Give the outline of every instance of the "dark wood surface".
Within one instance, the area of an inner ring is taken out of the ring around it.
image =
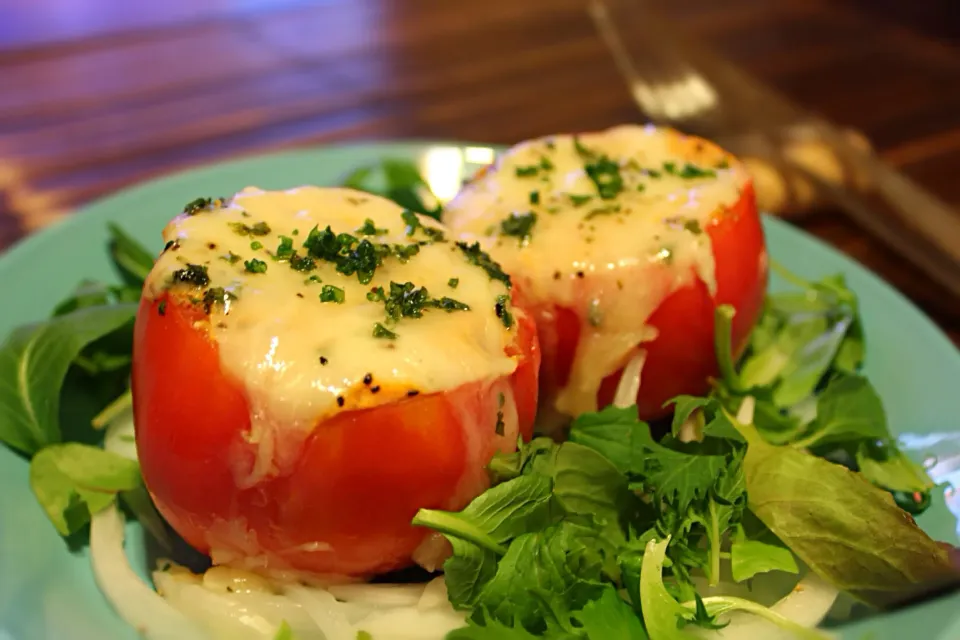
[[[124,0],[8,0],[0,3],[0,249],[95,198],[132,183],[183,167],[278,148],[371,138],[438,137],[504,143],[556,131],[591,129],[641,119],[585,13],[585,0],[165,0],[159,3]],[[664,10],[710,46],[795,99],[835,121],[864,131],[884,158],[954,205],[960,207],[960,13],[954,0],[882,1],[862,0],[660,0]],[[960,304],[833,211],[826,211],[796,222],[881,274],[920,305],[960,344]]]

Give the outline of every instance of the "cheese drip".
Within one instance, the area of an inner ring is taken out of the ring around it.
[[[317,424],[340,411],[373,406],[415,394],[441,392],[474,381],[491,381],[513,372],[517,363],[503,352],[516,330],[506,327],[496,310],[498,297],[509,295],[508,287],[471,262],[455,242],[439,239],[440,225],[422,216],[414,229],[401,217],[405,210],[388,200],[349,189],[308,187],[269,192],[250,186],[226,201],[217,201],[172,221],[163,232],[168,245],[146,282],[145,295],[155,297],[172,287],[203,305],[204,293],[220,288],[218,301],[209,306],[209,334],[217,345],[223,372],[244,387],[250,407],[252,428],[245,438],[258,446],[257,460],[242,462],[235,473],[239,487],[251,486],[294,462],[304,438]],[[345,233],[410,253],[401,259],[394,250],[383,256],[370,282],[363,284],[357,274],[340,273],[333,261],[316,258],[315,268],[298,270],[290,259],[276,259],[292,249],[301,257],[310,255],[304,246],[312,229],[325,230],[329,224],[334,233]],[[405,317],[389,323],[384,302],[367,296],[377,286],[389,293],[391,282],[425,288],[432,299],[450,298],[470,309],[424,308],[421,317]],[[175,282],[191,266],[205,268],[206,286]],[[395,337],[373,335],[377,322]]]
[[[597,133],[552,136],[524,142],[508,150],[490,167],[479,173],[447,207],[444,222],[461,237],[478,239],[521,287],[533,308],[549,310],[557,306],[574,311],[580,323],[580,337],[569,378],[556,397],[542,399],[562,414],[574,416],[597,409],[597,395],[602,379],[624,367],[642,344],[656,338],[656,330],[646,322],[668,295],[700,279],[714,295],[716,287],[713,249],[705,229],[711,220],[736,203],[748,178],[742,167],[718,147],[706,141],[651,126],[621,126]]]

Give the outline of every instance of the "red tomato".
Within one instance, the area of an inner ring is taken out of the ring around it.
[[[142,301],[136,324],[132,380],[137,442],[143,478],[161,513],[183,538],[199,551],[234,554],[249,566],[320,573],[368,575],[407,566],[428,531],[409,525],[419,508],[460,509],[488,486],[485,467],[497,449],[513,449],[516,443],[495,435],[500,389],[512,390],[516,402],[521,436],[530,438],[536,406],[540,353],[532,318],[518,311],[516,339],[507,352],[518,357],[518,367],[508,379],[471,383],[440,393],[396,398],[371,408],[343,412],[316,425],[302,445],[297,462],[289,473],[266,479],[248,488],[238,488],[232,472],[238,458],[256,456],[255,446],[243,439],[250,428],[249,406],[243,388],[220,369],[217,346],[206,332],[207,319],[197,308],[165,293],[160,299]]]
[[[680,394],[702,394],[708,389],[708,378],[718,375],[718,367],[714,353],[714,312],[719,305],[730,304],[736,311],[733,321],[732,340],[735,355],[741,353],[761,311],[766,288],[768,270],[765,243],[752,185],[747,183],[738,202],[728,209],[715,215],[704,228],[711,240],[715,259],[716,293],[711,296],[705,283],[699,279],[673,293],[660,304],[647,322],[657,330],[656,339],[642,346],[647,351],[637,403],[641,419],[654,419],[671,413],[663,403]],[[555,306],[534,308],[543,351],[543,369],[541,377],[546,396],[567,382],[579,339],[580,321],[572,310]],[[620,370],[604,379],[598,395],[598,404],[602,407],[611,403],[621,375]]]

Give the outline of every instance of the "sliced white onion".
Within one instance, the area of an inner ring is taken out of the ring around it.
[[[790,593],[770,607],[772,611],[803,627],[814,628],[822,621],[830,610],[838,595],[838,591],[814,573],[810,572],[801,579]],[[720,616],[720,620],[730,622],[727,626],[718,631],[698,630],[697,634],[704,638],[720,640],[792,640],[796,637],[794,633],[756,615],[742,611],[735,611],[729,614]],[[709,606],[711,597],[703,600]]]
[[[377,607],[391,608],[416,606],[425,590],[425,584],[351,584],[347,585],[337,585],[328,587],[328,591],[339,600],[354,603],[362,603]]]
[[[310,617],[323,634],[326,640],[355,640],[357,633],[343,612],[343,605],[330,592],[319,589],[313,589],[297,586],[290,586],[285,591],[286,595],[299,604]]]
[[[631,407],[637,403],[637,398],[641,384],[641,376],[646,356],[646,351],[640,348],[631,358],[624,368],[615,393],[613,401],[613,405],[619,408]]]
[[[427,611],[420,611],[415,607],[398,607],[374,613],[356,625],[357,630],[365,631],[377,640],[440,640],[453,630],[465,625],[464,613],[454,611],[452,607],[432,609]]]
[[[417,605],[418,610],[423,611],[450,606],[447,589],[444,578],[442,576],[434,579],[427,584]]]
[[[104,449],[133,460],[138,460],[135,439],[135,433],[132,409],[128,409],[112,419],[107,428],[104,441]]]
[[[136,629],[141,635],[149,640],[204,640],[205,636],[195,624],[190,621],[141,580],[131,566],[124,550],[124,525],[122,517],[114,505],[93,515],[90,534],[90,556],[94,578],[101,591],[120,617]]]

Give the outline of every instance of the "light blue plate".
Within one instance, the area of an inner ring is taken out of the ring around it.
[[[492,149],[449,144],[395,143],[330,147],[245,159],[181,173],[132,188],[95,203],[63,223],[28,238],[0,258],[0,337],[21,323],[45,318],[59,300],[71,291],[82,277],[110,280],[117,278],[106,253],[106,221],[115,221],[153,249],[159,250],[161,228],[188,201],[199,196],[229,195],[248,185],[277,189],[306,184],[337,184],[350,169],[386,156],[416,159],[429,173],[439,194],[457,189],[460,179],[487,161]],[[860,297],[868,343],[867,372],[885,402],[890,422],[917,459],[934,463],[931,470],[939,482],[960,481],[960,433],[954,430],[960,415],[960,353],[936,327],[906,299],[861,266],[805,234],[770,217],[765,222],[771,257],[809,279],[842,272]],[[27,462],[0,446],[0,640],[107,640],[136,637],[132,630],[115,616],[94,584],[86,552],[71,553],[45,517],[29,489]],[[874,618],[843,629],[844,640],[922,638],[926,640],[960,640],[960,598],[947,598],[893,615]],[[960,513],[960,500],[948,489],[918,521],[933,537],[957,544],[957,524],[948,507]],[[137,526],[131,524],[128,548],[135,563],[143,565],[144,550]]]

